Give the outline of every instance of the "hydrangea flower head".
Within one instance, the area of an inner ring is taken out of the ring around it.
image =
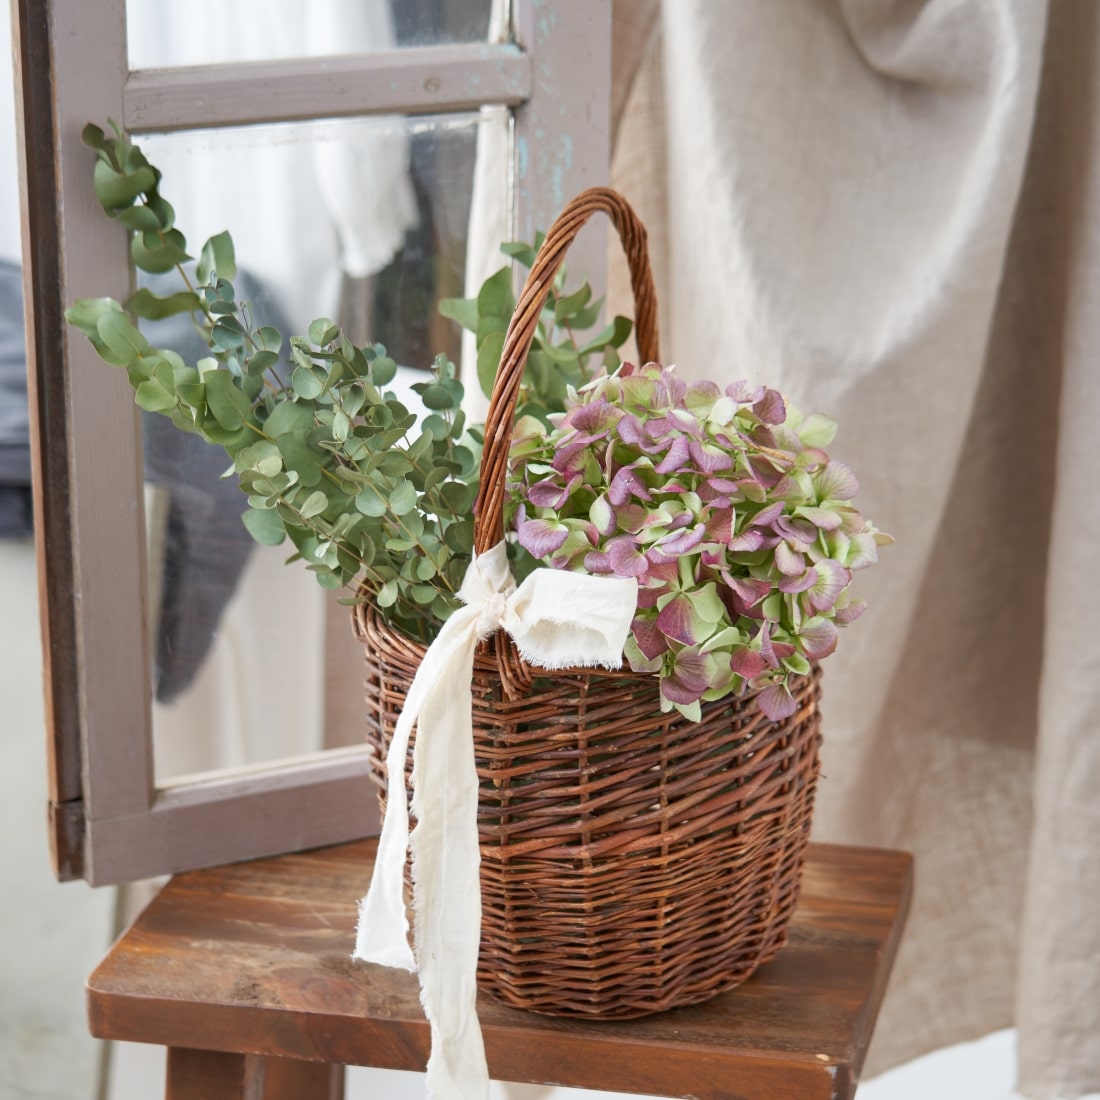
[[[663,707],[699,719],[702,701],[755,689],[759,708],[773,721],[790,716],[796,707],[789,685],[837,647],[837,629],[857,619],[864,605],[850,599],[851,574],[876,562],[878,547],[893,541],[862,517],[852,502],[859,488],[851,469],[826,454],[836,426],[823,416],[802,417],[776,390],[735,382],[722,390],[712,382],[685,382],[671,369],[652,362],[640,368],[627,364],[570,393],[565,410],[551,427],[528,417],[517,423],[513,439],[509,492],[516,540],[537,559],[554,568],[637,578],[639,602],[625,656],[632,670],[658,675]]]

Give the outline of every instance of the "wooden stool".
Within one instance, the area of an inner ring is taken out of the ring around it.
[[[430,1046],[415,975],[351,961],[357,901],[368,885],[376,841],[369,840],[306,853],[176,875],[141,915],[88,980],[90,1031],[99,1038],[161,1044],[168,1047],[168,1100],[341,1100],[344,1064],[423,1071]],[[704,1004],[633,1021],[595,1023],[540,1016],[478,999],[490,1073],[496,1079],[710,1100],[842,1100],[853,1096],[908,909],[912,879],[911,857],[894,851],[812,844],[788,947],[743,985]]]

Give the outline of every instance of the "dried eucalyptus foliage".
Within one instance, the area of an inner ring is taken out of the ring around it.
[[[171,206],[160,193],[161,174],[115,125],[113,137],[89,124],[82,139],[96,154],[93,184],[104,211],[130,231],[134,266],[152,274],[179,273],[181,290],[165,296],[141,288],[123,304],[109,298],[80,299],[66,312],[67,319],[88,337],[102,360],[126,370],[140,408],[169,417],[178,428],[224,448],[249,502],[243,523],[258,542],[276,546],[288,538],[297,551],[287,561],[302,560],[324,588],[347,587],[378,606],[391,624],[414,638],[429,642],[457,605],[457,593],[472,555],[481,433],[465,424],[462,386],[449,359],[437,356],[428,380],[413,386],[428,413],[421,421],[388,389],[398,367],[380,344],[356,346],[328,318],[313,321],[306,337],[289,338],[253,318],[250,306],[235,295],[236,266],[232,238],[223,232],[204,243],[194,263]],[[630,329],[620,317],[594,340],[580,343],[572,334],[592,325],[598,312],[587,286],[565,297],[559,284],[531,358],[524,412],[542,417],[561,408],[568,386],[584,382],[589,357],[610,361]],[[478,333],[481,384],[490,382],[514,304],[510,273],[506,268],[492,277],[475,300],[449,300],[442,311]],[[133,318],[152,320],[189,313],[211,354],[190,364],[173,349],[152,347]],[[529,265],[536,249],[508,244],[503,251]],[[520,546],[510,547],[520,575],[535,564]]]
[[[563,266],[556,275],[542,311],[526,363],[517,406],[517,417],[534,416],[548,425],[550,415],[563,411],[570,390],[584,385],[600,367],[612,372],[621,362],[617,351],[631,334],[632,322],[620,315],[594,337],[584,338],[579,335],[594,327],[603,309],[603,299],[592,301],[592,291],[587,283],[570,293],[565,292],[566,271]],[[486,396],[490,396],[503,348],[504,338],[516,304],[510,267],[504,267],[486,281],[475,298],[443,300],[439,311],[475,334],[477,346],[477,371],[479,383]],[[534,246],[515,242],[503,245],[501,251],[525,269],[531,267],[545,235],[537,233]]]

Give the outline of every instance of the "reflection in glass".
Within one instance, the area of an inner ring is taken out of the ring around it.
[[[184,66],[376,52],[398,47],[447,45],[487,40],[492,0],[309,0],[191,0],[186,4],[167,4],[162,0],[126,0],[129,65],[132,69]]]
[[[228,228],[236,239],[239,299],[250,301],[257,324],[271,323],[287,334],[300,333],[315,316],[333,316],[357,342],[383,342],[404,368],[398,382],[406,388],[441,350],[457,359],[461,342],[455,326],[438,316],[438,301],[465,292],[467,237],[480,130],[507,131],[507,113],[502,111],[411,119],[362,119],[147,136],[141,147],[164,174],[162,188],[194,253],[207,237]],[[361,656],[350,637],[347,615],[302,567],[283,568],[288,547],[263,548],[253,545],[239,519],[246,502],[232,479],[218,479],[229,463],[223,452],[177,430],[165,417],[147,416],[145,427],[148,531],[154,619],[154,737],[158,778],[284,757],[359,740]],[[173,318],[145,327],[154,345],[174,347],[193,363],[204,349],[188,318]],[[171,272],[154,289],[179,289]]]

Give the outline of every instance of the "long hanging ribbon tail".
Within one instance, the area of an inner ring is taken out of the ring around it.
[[[432,1046],[427,1075],[427,1100],[488,1100],[489,1077],[475,1003],[481,912],[477,818],[478,786],[473,746],[471,678],[477,641],[504,625],[529,661],[550,668],[579,664],[618,666],[636,603],[636,582],[538,570],[517,590],[508,570],[503,542],[472,562],[459,594],[468,605],[454,612],[428,650],[412,682],[387,755],[387,806],[370,889],[361,904],[355,958],[414,971],[419,963],[422,1004],[431,1027]],[[417,827],[412,836],[416,961],[409,947],[403,880],[410,821],[403,779],[411,729],[418,722],[412,780]]]
[[[414,746],[413,811],[419,821],[412,837],[416,952],[420,971],[421,1001],[431,1026],[431,1051],[427,1069],[428,1100],[488,1100],[488,1069],[476,1009],[476,976],[481,930],[480,857],[477,821],[478,785],[474,754],[471,712],[471,676],[477,636],[472,633],[467,647],[455,652],[439,683],[448,687],[430,694],[421,710],[420,729],[429,731],[427,738],[418,735]]]
[[[453,674],[452,665],[469,650],[471,667],[478,610],[466,607],[454,612],[425,656],[411,684],[386,757],[387,781],[387,802],[370,887],[359,908],[359,920],[354,958],[415,972],[416,964],[408,940],[409,929],[404,896],[404,870],[409,842],[409,817],[404,779],[409,739],[426,701],[436,687],[461,691],[461,670],[454,681],[439,681],[444,672]],[[467,675],[465,690],[469,693],[469,679]],[[420,736],[418,746],[426,739]]]
[[[414,723],[420,721],[414,752],[414,812],[418,820],[413,839],[414,901],[422,1005],[431,1027],[431,1053],[427,1077],[429,1100],[485,1100],[488,1094],[488,1072],[476,1014],[476,968],[480,936],[479,855],[476,816],[478,786],[473,753],[470,685],[480,609],[469,607],[454,612],[429,650],[412,682],[387,755],[387,804],[371,886],[361,905],[355,956],[366,961],[417,970],[410,946],[403,887],[409,824],[404,778],[408,743]]]

